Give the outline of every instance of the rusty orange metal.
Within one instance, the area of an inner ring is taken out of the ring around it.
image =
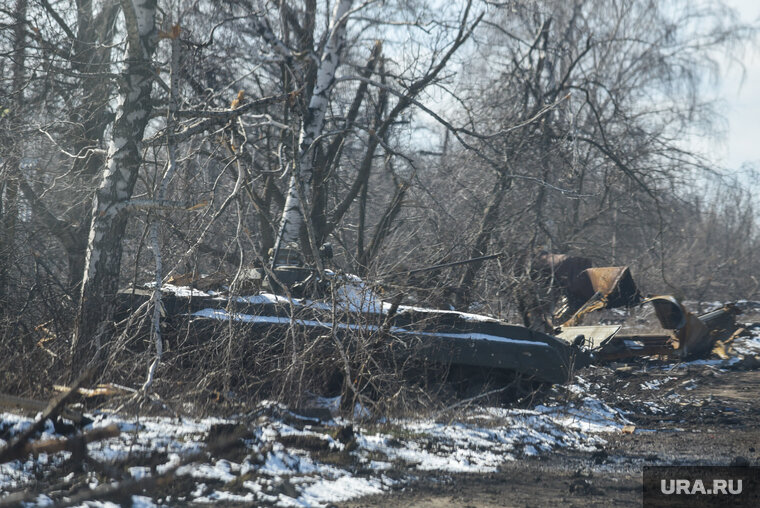
[[[606,308],[629,307],[637,305],[641,300],[640,294],[633,280],[629,267],[625,266],[618,267],[605,267],[587,268],[577,275],[567,289],[567,301],[565,305],[560,307],[555,314],[555,319],[562,322],[562,326],[574,326],[580,324],[584,316],[591,312]]]
[[[710,333],[710,329],[704,321],[689,311],[674,296],[656,296],[648,299],[644,302],[651,302],[662,327],[671,331],[672,343],[679,357],[684,358],[698,356],[709,352],[712,348],[716,338]]]
[[[610,361],[636,357],[657,356],[680,360],[707,356],[719,344],[718,354],[727,355],[725,346],[733,339],[741,328],[737,325],[735,317],[739,312],[735,306],[727,305],[721,308],[698,316],[686,309],[682,303],[672,296],[666,295],[646,299],[643,303],[652,303],[657,317],[663,329],[662,333],[645,334],[631,333],[622,330],[601,343],[596,349],[595,355],[599,360]]]
[[[657,317],[662,327],[667,330],[675,330],[683,328],[686,324],[686,310],[683,306],[675,297],[668,295],[647,298],[643,303],[652,303]]]
[[[641,300],[641,296],[634,282],[628,266],[617,266],[613,267],[601,267],[589,268],[581,272],[572,283],[569,289],[572,294],[588,300],[598,293],[603,296],[607,303],[606,307],[611,308],[637,305]]]

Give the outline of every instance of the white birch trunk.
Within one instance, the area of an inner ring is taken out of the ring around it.
[[[86,255],[80,305],[71,350],[71,364],[73,374],[99,356],[106,332],[110,328],[113,312],[112,303],[118,287],[122,251],[121,240],[127,224],[126,213],[119,213],[132,195],[141,162],[140,147],[144,131],[151,112],[151,91],[154,81],[154,71],[150,65],[156,45],[156,0],[122,0],[128,42],[125,67],[121,75],[117,114],[113,125],[106,166],[93,201],[92,221]]]
[[[346,17],[354,0],[341,0],[334,8],[329,36],[317,72],[316,81],[307,111],[302,121],[295,166],[291,177],[284,207],[275,251],[279,253],[280,247],[298,244],[304,224],[306,204],[301,202],[301,194],[305,199],[310,195],[313,170],[313,154],[312,145],[323,132],[325,115],[329,100],[329,95],[334,82],[344,44],[346,28]],[[277,256],[274,261],[274,266],[282,265],[284,261]]]
[[[147,393],[153,383],[157,369],[162,359],[163,351],[163,344],[160,325],[163,309],[161,294],[163,279],[162,259],[158,231],[158,220],[155,216],[151,225],[151,243],[155,261],[155,272],[154,276],[155,284],[152,299],[153,306],[152,329],[152,340],[155,346],[155,356],[148,369],[146,380],[141,388],[142,392]],[[180,54],[181,50],[179,38],[173,38],[171,42],[170,89],[170,97],[167,115],[166,131],[169,135],[167,139],[168,165],[160,183],[156,200],[159,205],[165,202],[168,186],[176,170],[176,145],[170,137],[176,127],[176,112],[178,101]]]

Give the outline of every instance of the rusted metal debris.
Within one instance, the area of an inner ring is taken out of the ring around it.
[[[721,308],[698,316],[690,312],[674,296],[656,296],[645,300],[643,304],[651,303],[662,329],[659,333],[639,333],[623,329],[619,326],[605,326],[591,327],[571,326],[563,327],[560,336],[567,338],[573,336],[583,336],[583,341],[593,352],[598,361],[609,361],[652,356],[681,360],[707,356],[716,348],[716,354],[727,356],[727,350],[731,342],[742,332],[743,328],[737,324],[735,318],[740,312],[736,306],[728,304]]]
[[[578,325],[586,314],[596,310],[607,308],[632,307],[640,303],[642,299],[628,266],[594,267],[590,258],[543,252],[536,257],[534,266],[539,278],[549,281],[550,286],[559,293],[553,312],[552,322],[564,327]]]
[[[593,352],[598,361],[610,361],[635,357],[656,356],[678,359],[696,358],[708,355],[715,349],[716,354],[727,357],[731,342],[740,328],[735,319],[740,310],[731,305],[697,316],[689,311],[675,297],[666,295],[651,297],[643,300],[628,266],[604,267],[593,267],[590,258],[543,252],[536,257],[534,266],[544,280],[548,280],[556,295],[553,312],[553,323],[559,323],[558,336],[575,343],[582,344]],[[596,310],[625,307],[632,307],[644,304],[652,304],[662,330],[648,333],[623,329],[619,326],[580,326],[585,316]]]

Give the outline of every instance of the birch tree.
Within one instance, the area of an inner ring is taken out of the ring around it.
[[[127,211],[142,160],[140,149],[144,131],[151,114],[151,91],[155,78],[152,59],[157,43],[156,12],[156,0],[122,0],[121,5],[124,17],[127,37],[126,57],[119,81],[119,99],[101,182],[93,199],[92,220],[87,248],[79,311],[71,348],[72,366],[74,371],[98,358],[112,324],[113,299],[118,289],[122,250],[121,242],[127,223]]]
[[[325,115],[329,102],[329,97],[341,59],[344,43],[348,13],[353,0],[340,0],[335,6],[332,16],[332,23],[329,30],[329,36],[317,69],[315,83],[306,113],[303,118],[298,143],[298,152],[288,187],[287,196],[284,206],[278,238],[275,248],[275,258],[273,262],[275,266],[286,261],[277,255],[282,245],[299,244],[302,237],[302,230],[306,227],[304,216],[310,209],[309,204],[304,202],[310,192],[313,173],[314,143],[322,133],[325,120]],[[311,245],[311,249],[317,249],[317,245]],[[314,236],[306,231],[307,236]]]
[[[385,204],[385,211],[376,219],[366,215],[368,192],[373,167],[382,154],[393,158],[403,152],[394,152],[391,139],[402,117],[422,105],[417,99],[436,84],[449,65],[452,57],[467,40],[483,15],[472,21],[470,17],[471,1],[464,5],[454,25],[426,12],[416,12],[422,5],[386,7],[370,11],[366,3],[351,11],[351,2],[344,1],[335,5],[322,49],[313,48],[313,6],[306,1],[305,12],[307,21],[300,23],[287,3],[280,4],[283,37],[276,36],[268,22],[259,20],[256,31],[272,51],[287,63],[285,72],[299,75],[294,70],[301,65],[295,55],[309,54],[301,79],[292,85],[297,93],[303,92],[307,103],[301,111],[298,140],[288,167],[291,173],[278,230],[274,265],[289,263],[280,247],[299,245],[301,252],[319,263],[315,250],[332,234],[338,232],[354,203],[360,201],[359,212],[361,216],[356,251],[351,253],[361,271],[378,252],[401,208],[409,183],[393,177],[395,189]],[[427,33],[432,45],[424,59],[412,50],[392,56],[383,54],[383,39],[376,40],[365,63],[339,73],[341,63],[349,49],[355,54],[360,47],[354,40],[351,47],[346,47],[345,34],[376,33],[379,37],[386,22],[390,26],[404,26],[409,33],[401,32],[397,37],[407,37],[416,30]],[[388,69],[384,63],[402,55],[413,61],[402,68]],[[298,37],[297,53],[290,49],[286,36],[292,29]],[[361,10],[359,26],[347,29],[353,12]],[[340,100],[332,100],[330,95],[337,83],[342,84]],[[400,15],[399,20],[387,21],[388,11]],[[376,227],[365,244],[365,236],[371,225]],[[310,61],[319,62],[311,71]],[[384,192],[376,195],[385,201]],[[434,112],[431,117],[441,120]],[[393,80],[387,77],[395,72]]]
[[[29,3],[27,19],[35,20],[20,27],[25,39],[13,47],[26,57],[30,71],[23,84],[23,92],[31,101],[18,112],[24,115],[15,147],[17,151],[26,151],[28,171],[15,173],[14,180],[25,203],[31,210],[31,219],[38,229],[36,238],[53,237],[63,252],[62,260],[67,264],[67,272],[63,278],[66,291],[73,299],[78,293],[84,267],[84,259],[89,231],[93,182],[104,164],[105,145],[104,134],[112,118],[109,105],[115,86],[110,71],[115,24],[119,8],[118,1],[92,2],[77,2],[76,10],[68,11],[58,2]]]

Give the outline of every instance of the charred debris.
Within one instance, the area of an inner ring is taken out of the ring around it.
[[[250,268],[237,278],[231,291],[228,278],[221,274],[204,275],[190,274],[173,276],[159,289],[150,285],[120,290],[117,305],[123,318],[155,297],[156,289],[160,292],[162,324],[167,341],[181,333],[195,342],[209,341],[221,323],[234,323],[238,328],[239,340],[292,331],[316,338],[331,333],[339,340],[360,332],[375,341],[392,341],[390,350],[401,357],[415,355],[420,361],[441,365],[509,372],[543,383],[563,383],[571,379],[574,371],[591,364],[647,357],[676,361],[704,357],[713,353],[726,357],[732,340],[744,332],[734,319],[741,311],[731,304],[701,315],[695,315],[673,296],[642,297],[627,266],[594,267],[588,258],[541,252],[534,262],[536,278],[546,282],[551,304],[535,307],[523,313],[524,325],[511,324],[489,316],[403,304],[401,293],[385,301],[371,286],[358,277],[304,264],[296,249],[277,252],[278,266]],[[620,324],[583,325],[584,319],[597,310],[652,306],[658,322],[629,329]],[[320,254],[330,257],[329,246]],[[493,254],[477,260],[499,257]]]

